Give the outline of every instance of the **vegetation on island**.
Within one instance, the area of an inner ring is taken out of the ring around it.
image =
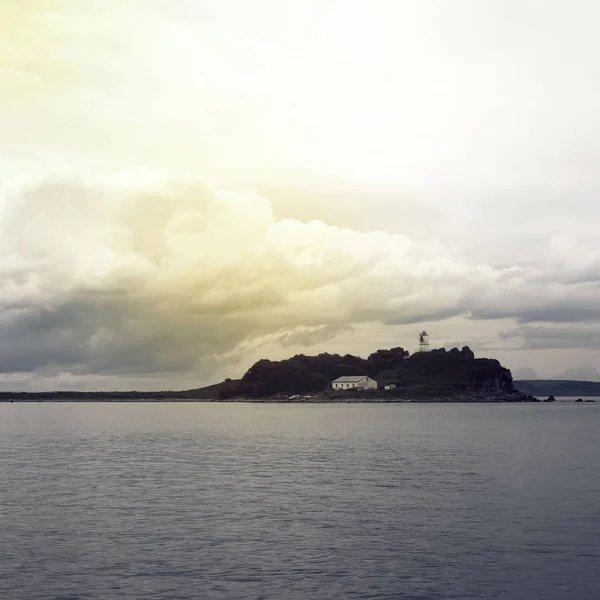
[[[279,361],[261,360],[255,363],[240,380],[227,380],[218,387],[218,397],[223,400],[238,397],[259,398],[283,394],[294,395],[311,394],[329,391],[332,380],[345,375],[367,375],[376,380],[380,388],[393,387],[393,395],[409,397],[432,397],[471,393],[515,393],[511,373],[495,359],[475,358],[473,352],[466,346],[460,350],[456,348],[449,351],[442,349],[416,353],[410,356],[408,351],[400,347],[378,350],[370,355],[366,359],[349,354],[345,355],[323,353],[316,356],[297,355],[289,359]]]

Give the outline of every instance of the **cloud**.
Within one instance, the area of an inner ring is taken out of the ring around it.
[[[354,331],[353,327],[346,325],[329,325],[329,324],[311,328],[303,328],[293,331],[285,333],[277,338],[277,342],[284,348],[296,346],[302,346],[309,347],[332,339],[336,337],[341,333],[350,333]]]
[[[570,368],[554,376],[554,379],[587,381],[600,381],[600,373],[597,368],[589,364],[576,367]]]
[[[476,270],[443,257],[436,243],[415,244],[405,236],[343,230],[316,221],[308,223],[273,219],[270,202],[252,193],[212,190],[201,182],[141,169],[104,177],[75,173],[6,181],[2,187],[0,253],[0,338],[0,372],[12,372],[51,369],[76,373],[135,374],[198,370],[215,358],[224,359],[241,345],[276,333],[282,346],[315,344],[348,329],[353,323],[380,319],[392,323],[411,323],[424,317],[460,312],[460,289],[449,280]],[[431,292],[443,280],[448,280],[448,293],[443,299]]]
[[[378,322],[392,326],[470,315],[473,320],[499,317],[527,320],[575,321],[594,317],[595,284],[572,277],[579,267],[566,265],[558,279],[542,266],[499,269],[465,262],[457,253],[434,240],[415,241],[404,235],[343,229],[320,222],[274,218],[270,201],[253,193],[217,190],[198,179],[145,169],[134,169],[103,177],[79,171],[6,180],[0,189],[0,373],[36,372],[130,377],[196,375],[201,379],[210,377],[221,365],[237,362],[246,349],[255,349],[265,342],[289,348],[323,343],[359,324]],[[588,328],[570,329],[570,337],[558,328],[521,326],[503,337],[523,337],[527,347],[554,347],[597,344]]]
[[[521,340],[523,348],[533,350],[562,349],[575,349],[596,350],[600,349],[600,325],[573,323],[569,325],[560,322],[555,324],[550,323],[531,325],[524,325],[511,330],[500,332],[499,337],[503,339],[516,339]],[[574,312],[574,322],[578,318],[576,310]]]
[[[529,367],[521,367],[513,374],[514,380],[532,380],[539,379],[538,373],[533,369]]]

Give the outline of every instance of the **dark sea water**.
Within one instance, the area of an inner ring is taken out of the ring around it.
[[[0,404],[0,600],[151,599],[480,599],[599,600],[600,592],[600,404],[483,404],[281,405],[162,403],[100,404]]]

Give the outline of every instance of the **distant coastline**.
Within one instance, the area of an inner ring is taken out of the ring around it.
[[[549,395],[568,397],[574,396],[581,397],[600,396],[600,382],[592,381],[564,380],[516,380],[514,383],[515,388],[524,393],[541,396],[551,396]]]
[[[337,391],[332,390],[304,393],[293,393],[287,392],[264,396],[235,395],[223,397],[221,393],[223,383],[196,389],[184,390],[140,391],[83,391],[71,390],[67,391],[21,392],[0,392],[0,403],[21,402],[223,402],[272,403],[495,403],[542,402],[550,396],[579,398],[600,397],[600,382],[561,380],[515,380],[512,392],[490,392],[478,390],[448,393],[432,393],[425,390],[418,393],[413,390],[359,390]]]
[[[224,398],[203,396],[199,390],[142,392],[136,391],[114,392],[89,392],[67,391],[37,392],[0,392],[0,403],[35,403],[70,402],[77,403],[88,402],[103,403],[126,402],[173,402],[208,403],[229,403],[236,402],[262,404],[316,404],[339,403],[347,404],[364,403],[382,404],[387,403],[514,403],[543,402],[546,398],[538,398],[521,392],[492,394],[480,393],[411,397],[387,392],[361,391],[340,393],[322,392],[315,394],[278,394],[273,396],[256,398],[248,397],[240,397]],[[576,397],[572,394],[568,394],[569,397]]]

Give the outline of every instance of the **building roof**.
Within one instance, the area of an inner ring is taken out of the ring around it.
[[[343,376],[338,378],[333,381],[336,382],[341,382],[339,383],[346,382],[350,383],[352,382],[356,382],[369,377],[366,375],[359,375],[357,376]]]

